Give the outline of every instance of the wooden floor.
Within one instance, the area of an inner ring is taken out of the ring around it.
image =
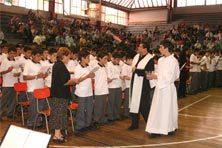
[[[117,121],[113,124],[107,125],[101,127],[96,131],[92,131],[87,133],[81,137],[69,136],[68,138],[68,142],[62,145],[62,147],[77,147],[81,146],[86,147],[119,147],[148,147],[171,148],[222,148],[222,89],[213,89],[208,91],[200,93],[196,95],[190,96],[179,100],[179,128],[175,135],[170,137],[168,136],[162,136],[158,138],[154,139],[148,138],[147,134],[144,130],[145,128],[145,124],[141,117],[140,125],[140,129],[133,131],[128,131],[127,129],[130,124],[130,120]],[[6,121],[0,122],[0,137],[1,139],[7,128],[10,123],[21,126],[19,118],[16,122]],[[57,145],[50,141],[50,147],[61,147],[61,145]]]

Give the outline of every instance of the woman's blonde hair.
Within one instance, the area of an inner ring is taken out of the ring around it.
[[[67,56],[72,52],[66,47],[60,47],[57,52],[57,58],[58,60],[62,60],[63,58],[63,56]]]

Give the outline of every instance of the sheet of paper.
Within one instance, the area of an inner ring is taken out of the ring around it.
[[[48,145],[51,135],[44,133],[33,131],[29,129],[27,129],[13,125],[11,125],[8,130],[4,138],[0,147],[3,148],[46,148]]]
[[[42,66],[39,72],[40,73],[48,73],[50,69],[50,67],[48,66]]]

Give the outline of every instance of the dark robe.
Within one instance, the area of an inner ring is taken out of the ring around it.
[[[136,74],[139,76],[143,76],[144,77],[142,87],[142,91],[141,96],[137,96],[140,97],[141,97],[140,102],[139,108],[139,112],[137,113],[130,113],[132,121],[131,126],[131,127],[136,128],[138,128],[139,124],[139,113],[141,113],[143,117],[145,122],[147,122],[149,112],[152,100],[152,97],[150,97],[151,88],[150,85],[149,80],[146,79],[146,75],[145,71],[154,71],[154,58],[150,59],[143,70],[139,69],[137,69],[133,72],[131,84],[131,90],[133,89],[133,85],[135,73]],[[146,55],[145,56],[141,56],[137,62],[135,66],[137,67],[139,63]],[[132,95],[132,90],[131,93]]]

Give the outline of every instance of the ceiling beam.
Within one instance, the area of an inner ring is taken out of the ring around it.
[[[154,6],[153,1],[154,0],[150,0],[152,4],[152,8],[149,4],[150,4],[147,0],[148,7],[145,6],[145,4],[144,0],[142,0],[143,6],[142,8],[141,5],[141,4],[138,0],[139,7],[141,8],[132,8],[132,7],[135,2],[135,0],[127,0],[125,3],[124,0],[122,0],[116,4],[112,3],[111,0],[107,1],[102,0],[102,5],[106,6],[120,10],[127,12],[134,11],[138,11],[151,10],[164,9],[168,7],[164,5],[160,6]],[[167,3],[167,0],[166,1]]]
[[[130,4],[129,2],[127,6],[127,7],[131,9],[133,4],[135,3],[135,0],[131,0]]]
[[[142,0],[143,4],[143,7],[145,7],[145,4],[144,0]]]
[[[125,7],[115,4],[109,2],[103,1],[102,0],[102,5],[110,7],[115,8],[120,10],[129,12],[131,10],[129,8]]]
[[[130,12],[141,11],[147,11],[156,10],[160,10],[167,9],[167,6],[161,6],[157,7],[148,7],[140,8],[136,8],[130,9]]]

